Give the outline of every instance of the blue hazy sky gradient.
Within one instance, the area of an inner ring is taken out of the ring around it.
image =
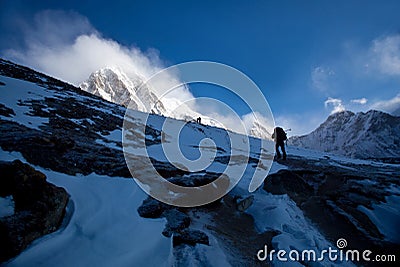
[[[48,9],[73,11],[87,18],[90,23],[104,38],[111,39],[127,47],[135,46],[144,51],[156,51],[165,66],[193,60],[209,60],[231,65],[248,75],[262,90],[268,101],[278,124],[294,129],[294,133],[304,133],[318,126],[331,112],[343,110],[363,111],[374,108],[390,112],[400,105],[400,5],[400,1],[83,1],[0,1],[0,29],[3,34],[0,43],[1,55],[7,57],[7,49],[13,48],[24,49],[22,25],[30,22],[37,12]],[[232,95],[220,88],[195,85],[191,89],[195,96],[213,97],[231,104],[242,115],[249,111]]]

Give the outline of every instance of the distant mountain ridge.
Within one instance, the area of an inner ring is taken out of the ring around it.
[[[399,107],[391,113],[393,115],[399,117],[400,115],[400,107]]]
[[[400,117],[396,117],[380,111],[371,110],[365,113],[361,112],[355,113],[348,111],[339,112],[332,115],[314,131],[307,135],[291,137],[288,142],[292,145],[310,149],[317,150],[350,157],[366,159],[367,158],[400,158]]]

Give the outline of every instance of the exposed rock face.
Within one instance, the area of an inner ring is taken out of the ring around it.
[[[163,233],[164,236],[169,237],[174,233],[179,233],[184,229],[190,226],[190,217],[184,213],[176,209],[169,209],[171,210],[166,210],[163,215],[164,215],[167,220],[167,223]],[[184,240],[183,237],[182,240]]]
[[[69,197],[65,189],[53,185],[47,182],[44,174],[34,169],[29,165],[18,160],[11,162],[0,162],[0,173],[2,174],[0,180],[0,197],[12,195],[15,202],[15,211],[13,215],[0,218],[0,262],[15,256],[28,246],[31,242],[37,238],[54,231],[58,228],[63,218],[65,210]]]
[[[237,210],[243,212],[249,208],[253,203],[254,199],[254,196],[252,195],[248,195],[250,196],[240,196],[236,198],[236,206]]]
[[[139,215],[144,218],[160,218],[167,209],[171,208],[171,207],[150,197],[148,197],[148,198],[144,200],[141,206],[137,210]]]
[[[193,246],[197,244],[200,244],[209,245],[209,239],[207,235],[203,232],[198,230],[186,229],[182,231],[181,231],[174,235],[173,240],[173,245],[174,247],[178,246],[182,244],[192,245]]]

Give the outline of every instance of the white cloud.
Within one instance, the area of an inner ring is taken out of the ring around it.
[[[400,108],[400,93],[393,97],[393,98],[388,100],[378,101],[372,104],[371,107],[372,109],[381,110],[390,113]]]
[[[390,36],[386,36],[386,37],[374,40],[371,49],[371,57],[372,55],[371,61],[376,64],[377,67],[382,73],[392,75],[400,75],[400,35],[394,35]]]
[[[369,101],[365,98],[361,98],[359,99],[355,99],[351,100],[352,103],[364,105]]]
[[[329,114],[333,114],[339,112],[345,111],[345,106],[343,104],[341,99],[333,98],[329,97],[324,103],[326,108],[327,107],[331,107],[332,109],[331,113]]]
[[[113,40],[102,37],[91,25],[87,18],[73,12],[47,10],[36,14],[33,25],[23,27],[25,45],[24,49],[10,49],[2,53],[13,59],[52,75],[77,85],[84,80],[94,71],[106,66],[117,66],[124,70],[127,74],[135,72],[144,77],[148,77],[163,68],[163,64],[158,55],[158,51],[154,49],[150,49],[146,52],[142,51],[137,47],[126,47]]]
[[[330,79],[335,73],[332,69],[325,67],[319,66],[315,68],[314,68],[311,73],[311,78],[312,86],[320,91],[328,91],[330,88]]]

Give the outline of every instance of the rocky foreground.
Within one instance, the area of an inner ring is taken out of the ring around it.
[[[14,214],[0,218],[0,262],[10,259],[18,254],[37,238],[55,231],[60,225],[63,219],[66,207],[69,197],[65,189],[56,186],[47,182],[44,174],[36,170],[29,165],[17,160],[12,162],[0,162],[0,171],[1,175],[0,184],[0,197],[12,196],[15,204]]]
[[[288,160],[279,162],[289,168],[270,175],[265,180],[263,188],[257,190],[263,190],[273,195],[288,195],[317,229],[334,245],[339,238],[345,238],[348,243],[347,249],[370,250],[377,254],[391,254],[396,255],[400,249],[400,244],[389,240],[384,236],[370,219],[359,207],[373,209],[373,205],[386,202],[385,197],[393,195],[400,196],[400,192],[392,192],[389,188],[400,188],[399,165],[382,165],[376,166],[339,162],[327,157],[318,160],[305,158],[297,156],[290,156]],[[147,218],[156,218],[165,217],[167,221],[163,235],[170,237],[172,234],[175,253],[181,255],[180,264],[185,265],[193,255],[181,253],[198,244],[208,244],[208,238],[207,234],[194,229],[207,229],[208,234],[214,235],[226,253],[232,266],[256,266],[260,265],[265,266],[269,262],[260,262],[256,257],[256,252],[265,245],[276,250],[272,241],[273,237],[281,233],[275,229],[261,232],[256,229],[254,218],[238,207],[237,195],[233,192],[214,203],[196,208],[179,208],[168,206],[151,198],[146,199],[138,210],[141,216]],[[296,229],[300,234],[303,229]]]

